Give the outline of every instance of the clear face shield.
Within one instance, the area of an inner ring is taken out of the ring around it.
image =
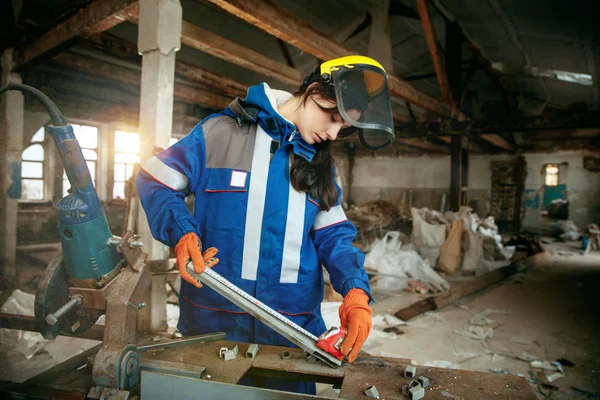
[[[351,67],[343,66],[332,72],[332,79],[335,91],[338,109],[341,117],[355,129],[345,129],[345,135],[341,132],[340,136],[345,136],[350,133],[357,130],[361,144],[369,150],[378,150],[392,143],[395,137],[392,117],[391,102],[386,73],[379,68],[369,65],[355,65]]]

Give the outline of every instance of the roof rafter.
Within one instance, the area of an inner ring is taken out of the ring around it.
[[[132,12],[137,14],[138,6],[138,0],[97,0],[57,25],[32,42],[22,45],[16,49],[16,63],[15,68],[20,68],[63,45],[73,38],[83,34],[95,34],[111,28],[116,25],[126,20],[128,14]]]

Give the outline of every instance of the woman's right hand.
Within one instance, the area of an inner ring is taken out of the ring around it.
[[[182,236],[175,247],[176,261],[179,272],[182,279],[196,287],[201,288],[202,284],[188,273],[187,268],[187,264],[190,258],[193,264],[195,273],[200,274],[204,272],[207,267],[210,268],[218,263],[219,259],[214,257],[218,251],[216,248],[212,247],[208,249],[202,254],[202,244],[196,233],[191,232]]]

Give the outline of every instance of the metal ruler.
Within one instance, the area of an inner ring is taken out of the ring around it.
[[[238,287],[208,267],[202,274],[196,274],[192,263],[190,260],[187,265],[187,269],[191,276],[217,292],[227,299],[247,312],[301,348],[306,352],[322,361],[331,367],[335,368],[342,365],[342,361],[316,346],[318,338],[273,309],[242,290]]]

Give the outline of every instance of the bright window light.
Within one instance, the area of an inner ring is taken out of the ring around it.
[[[579,73],[564,71],[548,69],[544,69],[537,67],[532,67],[531,70],[532,74],[537,77],[552,78],[563,81],[575,83],[587,86],[593,86],[593,81],[592,76],[588,74]]]
[[[545,166],[545,186],[558,186],[558,179],[559,169],[558,165],[554,164],[550,164]]]

